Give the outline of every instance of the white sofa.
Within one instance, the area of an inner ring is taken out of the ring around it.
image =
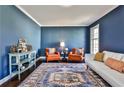
[[[93,60],[95,55],[91,54],[85,54],[85,61],[88,66],[89,67],[102,77],[104,80],[108,82],[111,86],[116,87],[124,87],[124,73],[121,73],[117,71],[110,68],[103,63],[105,62],[101,62],[95,61]],[[108,57],[111,57],[116,59],[121,60],[124,62],[124,54],[116,53],[114,52],[104,51],[104,56],[103,60],[105,61]]]

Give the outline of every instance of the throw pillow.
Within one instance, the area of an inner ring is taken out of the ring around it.
[[[83,48],[77,48],[77,53],[79,54],[83,54]]]
[[[52,54],[56,52],[56,49],[54,48],[49,48],[49,53]]]
[[[122,72],[124,71],[124,63],[123,62],[112,58],[109,58],[104,62],[105,64],[106,65],[113,69],[117,71]]]
[[[123,54],[114,52],[107,51],[103,51],[104,55],[103,61],[105,62],[109,57],[117,60],[121,60],[123,56]]]
[[[99,52],[95,54],[95,56],[94,60],[98,61],[103,62],[104,53],[101,53]]]

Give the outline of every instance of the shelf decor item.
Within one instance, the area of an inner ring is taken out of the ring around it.
[[[22,38],[21,37],[18,41],[18,45],[17,43],[18,47],[18,51],[19,53],[22,52],[27,52],[26,40]]]
[[[17,51],[17,45],[14,45],[10,46],[10,53],[16,53]]]
[[[18,41],[18,43],[10,46],[10,53],[20,53],[30,51],[32,51],[32,45],[26,43],[26,40],[24,38],[20,38]]]
[[[26,47],[27,45],[27,51],[32,51],[32,45],[27,44]]]

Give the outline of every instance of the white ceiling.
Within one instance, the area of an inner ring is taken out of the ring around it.
[[[30,15],[30,17],[31,17],[38,23],[42,26],[87,26],[91,24],[109,12],[117,7],[117,5],[74,5],[70,6],[58,5],[20,5],[21,10],[25,11],[26,14]]]

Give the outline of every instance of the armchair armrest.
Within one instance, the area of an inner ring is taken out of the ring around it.
[[[73,54],[71,53],[73,52],[69,52],[69,55]]]
[[[46,52],[46,57],[48,57],[48,52]]]
[[[91,60],[90,61],[94,59],[95,55],[96,54],[85,54],[85,61]]]

